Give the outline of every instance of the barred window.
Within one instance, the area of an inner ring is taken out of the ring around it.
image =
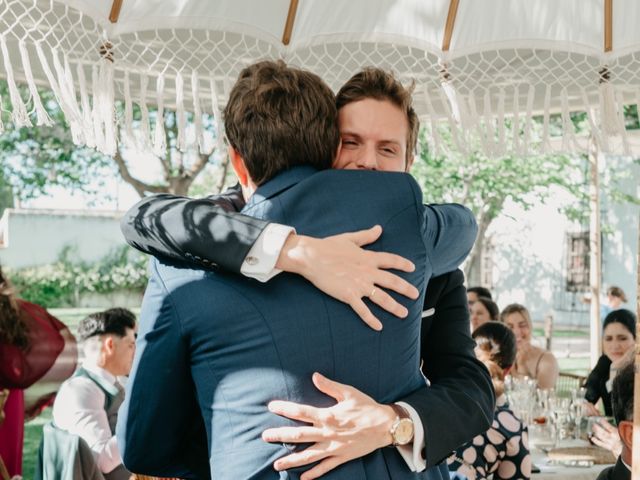
[[[567,234],[567,243],[566,250],[567,254],[566,269],[566,290],[572,292],[588,291],[590,284],[590,270],[589,247],[589,231],[583,231],[581,232]]]

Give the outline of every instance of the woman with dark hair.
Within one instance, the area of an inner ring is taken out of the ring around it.
[[[496,303],[489,298],[480,296],[473,303],[470,308],[471,328],[472,332],[481,325],[490,321],[497,321],[499,316],[499,309]]]
[[[589,375],[585,383],[586,391],[585,397],[588,402],[588,408],[591,415],[601,415],[595,405],[601,399],[606,416],[613,416],[611,401],[611,385],[617,371],[626,361],[625,357],[635,344],[636,328],[636,317],[631,311],[624,309],[611,311],[605,318],[603,324],[603,335],[602,342],[603,354],[599,359],[596,365]]]
[[[77,352],[75,346],[75,339],[64,324],[51,315],[42,307],[16,298],[12,285],[4,275],[0,267],[0,390],[8,389],[9,393],[4,410],[5,418],[0,427],[0,454],[11,476],[20,475],[22,470],[22,456],[25,414],[24,390],[43,378],[51,380],[65,378],[73,374]],[[34,414],[53,400],[52,396],[47,396],[33,406],[30,413]],[[56,364],[56,360],[63,351],[70,360],[67,364]]]
[[[528,437],[527,428],[509,407],[504,391],[504,378],[511,368],[516,358],[516,340],[512,331],[503,324],[495,321],[491,321],[479,326],[472,335],[477,344],[476,357],[485,364],[491,375],[496,395],[496,406],[492,426],[483,434],[479,435],[465,445],[457,449],[453,456],[448,459],[449,469],[454,479],[466,478],[470,480],[492,478],[496,480],[527,479],[531,478],[531,458],[528,446]]]
[[[536,380],[537,386],[542,389],[554,388],[559,374],[559,366],[557,360],[552,352],[533,345],[532,340],[533,327],[528,309],[521,304],[511,304],[504,308],[500,315],[500,321],[513,331],[516,339],[517,351],[515,363],[510,375],[516,378],[528,377]]]

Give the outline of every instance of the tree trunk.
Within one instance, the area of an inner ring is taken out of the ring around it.
[[[174,177],[169,179],[170,185],[169,192],[175,195],[183,196],[187,196],[189,189],[195,179],[190,177],[184,176],[180,177]]]
[[[225,155],[224,159],[222,160],[221,169],[221,175],[219,180],[216,186],[216,191],[219,195],[221,193],[225,185],[225,182],[229,166],[230,160],[228,155]]]
[[[486,233],[493,219],[494,218],[489,218],[485,215],[480,215],[478,219],[478,233],[477,238],[465,264],[464,269],[465,276],[467,280],[467,285],[471,286],[481,284],[481,266],[482,254],[484,250],[484,246]]]

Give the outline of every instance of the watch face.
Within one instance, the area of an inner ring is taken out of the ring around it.
[[[409,419],[404,418],[400,420],[394,432],[394,443],[398,445],[405,445],[413,440],[414,432],[414,427],[413,422]]]

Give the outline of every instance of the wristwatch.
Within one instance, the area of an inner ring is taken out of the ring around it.
[[[393,409],[397,416],[389,431],[393,439],[392,446],[400,446],[409,444],[413,440],[414,434],[414,424],[408,412],[402,406],[395,404],[388,405]]]

